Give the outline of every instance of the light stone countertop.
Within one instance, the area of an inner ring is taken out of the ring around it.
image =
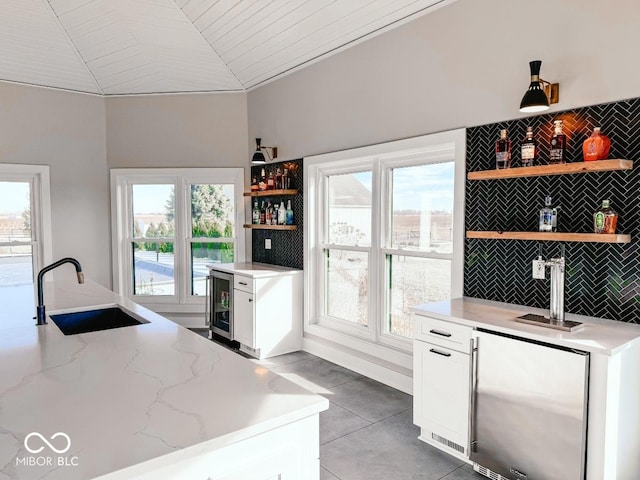
[[[516,317],[528,313],[548,316],[548,310],[466,297],[456,299],[415,306],[410,309],[413,313],[477,328],[485,328],[538,341],[551,343],[580,350],[607,355],[612,355],[629,347],[632,343],[640,342],[640,325],[566,313],[565,319],[584,323],[584,328],[571,332],[567,332],[539,326],[515,322]]]
[[[208,264],[207,268],[228,273],[242,275],[254,278],[258,278],[269,277],[286,274],[301,274],[302,270],[274,265],[246,262],[240,262],[236,263],[230,263]]]
[[[48,318],[48,325],[36,327],[31,319],[3,325],[0,331],[0,479],[86,479],[106,475],[105,479],[125,479],[232,443],[317,413],[328,408],[327,400],[248,360],[92,282],[79,285],[71,279],[63,283],[57,281],[47,285],[44,296],[48,314],[119,304],[150,322],[142,325],[67,336]],[[24,440],[30,432],[38,432],[60,449],[65,446],[65,438],[50,439],[55,432],[64,432],[72,442],[69,451],[56,456],[39,438],[31,438],[30,448],[46,447],[41,453],[31,454],[25,449]],[[76,466],[27,466],[17,463],[17,458],[44,456],[64,457]]]

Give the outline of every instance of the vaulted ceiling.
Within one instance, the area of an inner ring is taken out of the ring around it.
[[[374,35],[431,11],[454,0],[0,0],[0,80],[106,95],[191,92],[246,91]]]

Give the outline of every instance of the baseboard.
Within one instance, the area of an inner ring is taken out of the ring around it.
[[[353,371],[403,392],[411,395],[413,390],[413,379],[411,373],[404,373],[374,362],[360,355],[355,351],[351,351],[347,352],[338,345],[331,344],[305,336],[303,337],[302,350]]]

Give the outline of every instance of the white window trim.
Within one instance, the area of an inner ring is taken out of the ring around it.
[[[33,264],[33,275],[34,283],[39,271],[45,266],[53,262],[50,183],[49,166],[41,165],[7,164],[0,164],[0,180],[4,180],[30,183],[31,193],[31,208],[33,235],[31,240]]]
[[[176,276],[184,279],[176,288],[176,294],[170,297],[154,296],[133,296],[131,274],[132,254],[127,235],[131,219],[130,197],[128,190],[131,184],[172,183],[176,185],[175,196],[175,210],[185,211],[190,200],[187,185],[205,183],[234,184],[235,233],[234,262],[243,262],[245,258],[245,235],[242,229],[245,210],[243,194],[245,173],[243,168],[175,168],[129,169],[111,169],[111,195],[113,274],[113,286],[116,293],[133,299],[137,302],[156,311],[182,313],[200,313],[205,302],[204,296],[190,296],[188,277],[190,273],[190,249],[187,248],[193,239],[187,234],[190,228],[187,215],[182,215],[182,222],[176,222],[174,242],[184,244],[182,250],[175,254],[175,264]],[[222,239],[202,239],[214,243]]]
[[[436,163],[439,155],[443,161],[453,158],[455,166],[454,190],[453,247],[451,259],[451,298],[461,297],[463,292],[464,240],[464,201],[466,134],[465,128],[424,136],[320,155],[305,157],[304,226],[305,301],[304,324],[305,336],[317,337],[349,352],[357,351],[364,357],[379,358],[405,369],[412,370],[411,339],[405,339],[389,334],[382,334],[381,324],[371,329],[349,322],[317,317],[321,303],[321,289],[316,287],[321,285],[323,270],[318,260],[318,252],[324,245],[319,241],[323,236],[323,222],[315,222],[316,218],[325,218],[324,206],[318,200],[321,196],[316,188],[327,188],[319,180],[329,173],[351,172],[355,168],[366,165],[366,170],[372,170],[371,159],[377,159],[373,166],[373,192],[384,192],[385,199],[379,195],[372,198],[372,231],[380,231],[381,236],[372,236],[372,249],[383,252],[393,250],[384,244],[389,234],[387,226],[378,225],[382,217],[382,208],[388,209],[387,189],[381,189],[378,182],[387,181],[388,167],[411,165],[415,158],[423,158],[419,163],[423,165],[425,153]],[[379,273],[381,258],[370,258],[369,269]],[[375,292],[381,291],[379,285],[370,285],[370,291]],[[377,274],[377,282],[384,281]],[[370,294],[369,302],[374,302]]]

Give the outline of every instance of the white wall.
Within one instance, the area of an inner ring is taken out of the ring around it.
[[[245,167],[248,171],[250,147],[254,145],[248,138],[246,93],[220,93],[216,94],[199,94],[134,96],[106,98],[107,132],[107,156],[109,168],[146,167]]]
[[[280,158],[288,159],[468,126],[478,125],[525,116],[518,112],[519,103],[529,82],[529,60],[542,59],[542,79],[560,83],[560,103],[552,107],[554,111],[640,96],[640,67],[635,50],[640,41],[640,2],[629,0],[606,2],[591,0],[540,0],[533,2],[506,0],[459,0],[454,3],[257,89],[248,94],[249,137],[261,136],[266,144],[278,146]]]
[[[100,97],[0,82],[0,163],[46,165],[50,166],[53,256],[54,260],[67,256],[76,257],[81,263],[86,276],[106,286],[111,286],[110,230],[108,176],[106,163],[105,114],[104,100]]]

